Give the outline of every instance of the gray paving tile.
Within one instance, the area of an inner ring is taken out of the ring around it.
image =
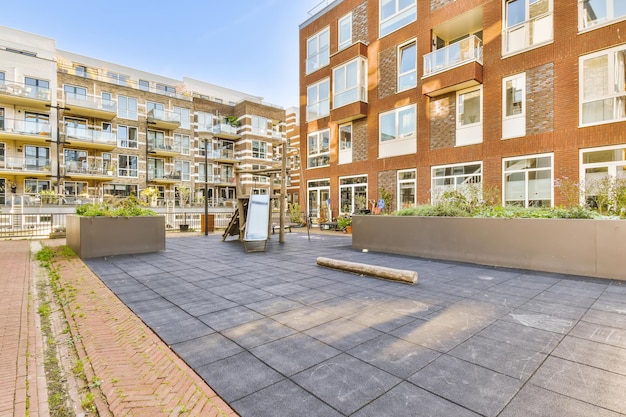
[[[296,383],[345,415],[349,415],[381,395],[399,383],[400,379],[353,357],[345,354],[341,354],[296,375],[292,379]]]
[[[197,372],[216,392],[221,398],[228,402],[235,401],[278,382],[284,379],[284,377],[259,360],[248,352],[242,352],[215,362],[200,366],[195,367]],[[243,375],[247,376],[244,378],[240,377]]]
[[[301,303],[286,298],[280,297],[274,297],[267,299],[246,304],[246,308],[247,307],[261,314],[266,316],[270,316],[292,310],[298,308],[303,307]]]
[[[529,378],[532,374],[540,365],[547,355],[536,351],[527,350],[508,343],[500,342],[496,342],[492,339],[479,336],[474,336],[468,340],[449,352],[448,354],[471,363],[479,365],[519,380],[524,381]]]
[[[286,337],[295,333],[294,329],[281,324],[270,318],[264,318],[259,320],[248,322],[222,331],[223,335],[248,349]]]
[[[174,323],[193,318],[188,313],[178,307],[173,305],[169,307],[150,311],[139,314],[140,318],[150,327],[153,328],[170,323]]]
[[[318,399],[294,383],[288,380],[284,380],[252,394],[240,400],[234,402],[230,404],[239,415],[243,416],[266,417],[291,417],[305,415],[308,417],[341,417],[340,413]]]
[[[368,327],[384,332],[390,332],[397,328],[402,326],[415,320],[415,318],[392,310],[378,307],[370,307],[347,316],[346,318]]]
[[[180,342],[195,339],[215,332],[209,327],[196,318],[191,318],[176,322],[170,322],[154,326],[153,329],[169,346]]]
[[[200,337],[171,345],[172,349],[192,367],[196,368],[237,354],[243,351],[243,348],[218,333],[213,333]]]
[[[615,312],[602,311],[593,309],[591,309],[583,316],[582,321],[583,321],[595,324],[608,324],[612,327],[621,329],[626,330],[626,314]]]
[[[327,322],[337,319],[337,315],[328,312],[311,306],[306,306],[291,310],[286,312],[274,315],[272,318],[282,323],[299,331],[303,331]]]
[[[296,301],[306,305],[311,305],[337,297],[336,295],[319,290],[315,289],[306,289],[306,290],[286,295],[286,298]]]
[[[496,341],[504,342],[530,351],[537,352],[548,353],[552,351],[563,337],[564,335],[530,327],[516,322],[498,320],[478,334]]]
[[[626,330],[621,329],[599,324],[590,323],[581,321],[575,326],[569,334],[570,336],[574,336],[585,339],[622,348],[626,348]]]
[[[220,331],[263,318],[260,314],[243,306],[237,306],[230,308],[217,311],[199,316],[198,319],[216,331]]]
[[[545,291],[538,295],[537,295],[536,299],[539,300],[578,307],[589,308],[596,300],[598,298],[591,295],[581,295],[579,294],[575,295],[553,291]]]
[[[598,299],[591,307],[593,309],[616,313],[621,314],[626,314],[626,305],[624,304],[624,300],[625,296],[621,294],[606,294],[606,293]]]
[[[429,391],[480,414],[487,416],[496,416],[506,405],[522,385],[521,381],[447,355],[443,355],[408,379],[409,381]]]
[[[255,348],[251,349],[251,353],[276,370],[286,376],[290,376],[310,367],[318,364],[340,353],[341,352],[309,336],[302,334],[295,334]]]
[[[179,303],[180,308],[184,310],[191,315],[195,317],[199,317],[211,313],[239,306],[234,302],[218,296],[212,296],[214,297],[201,301],[184,301]]]
[[[426,303],[417,299],[412,299],[397,296],[383,303],[379,307],[383,309],[391,311],[395,313],[417,318],[423,318],[441,309],[442,307],[435,305]]]
[[[471,333],[469,333],[440,324],[435,320],[429,321],[418,319],[391,332],[392,335],[412,343],[434,350],[445,353],[471,337]]]
[[[356,417],[379,417],[383,416],[404,417],[478,417],[479,415],[471,411],[407,382],[403,382],[386,393],[353,415]]]
[[[471,298],[478,301],[490,303],[498,305],[512,310],[520,306],[529,300],[529,298],[515,295],[507,294],[490,290],[486,290],[473,295]]]
[[[529,384],[524,386],[511,402],[500,414],[499,417],[524,417],[528,416],[541,417],[553,417],[557,416],[578,417],[623,417],[619,414],[578,400],[574,398],[569,397]]]
[[[530,383],[572,398],[578,399],[587,403],[596,405],[618,413],[626,413],[626,401],[624,401],[624,392],[626,392],[626,376],[621,375],[555,357],[549,357],[530,380]]]
[[[562,304],[551,301],[532,299],[521,306],[522,309],[545,314],[555,317],[573,320],[575,321],[581,318],[589,308]]]
[[[557,347],[552,354],[553,356],[612,372],[626,376],[626,348],[622,348],[610,345],[569,336],[566,336]]]
[[[400,378],[405,379],[427,365],[441,355],[441,353],[425,348],[390,335],[381,335],[381,336],[357,346],[347,352],[347,353],[388,372]]]
[[[572,327],[576,324],[575,320],[558,317],[553,315],[540,313],[519,308],[502,318],[502,320],[508,321],[521,324],[530,327],[551,332],[565,334],[570,331]]]
[[[304,333],[317,339],[339,350],[344,351],[374,338],[382,334],[380,331],[344,318],[331,321],[307,330]]]

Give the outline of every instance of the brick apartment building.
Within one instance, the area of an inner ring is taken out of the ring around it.
[[[568,203],[554,184],[561,177],[588,183],[603,177],[626,177],[626,2],[619,0],[464,0],[336,0],[323,4],[324,8],[300,25],[300,134],[302,138],[302,184],[306,207],[315,216],[329,217],[323,210],[329,202],[333,217],[373,206],[385,190],[393,195],[392,209],[433,201],[446,189],[467,190],[468,186],[496,193],[505,205],[552,206]]]
[[[56,194],[49,199],[67,206],[108,196],[138,195],[148,187],[157,188],[159,205],[178,205],[183,201],[191,204],[204,202],[206,174],[209,203],[213,206],[232,206],[238,192],[269,192],[268,177],[253,174],[254,170],[281,169],[282,145],[286,143],[286,116],[283,108],[263,102],[263,98],[188,78],[177,80],[56,49],[55,40],[0,26],[0,204],[26,206],[35,200],[39,205],[44,192]],[[236,168],[247,172],[235,183]],[[209,166],[205,175],[205,160]]]

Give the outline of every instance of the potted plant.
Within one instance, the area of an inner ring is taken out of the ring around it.
[[[344,231],[344,233],[352,233],[352,218],[346,215],[344,215],[337,218],[337,228],[340,230]]]

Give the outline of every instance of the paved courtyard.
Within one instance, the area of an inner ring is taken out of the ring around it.
[[[241,242],[230,239],[223,243],[218,235],[168,238],[166,252],[95,259],[86,262],[102,281],[209,384],[237,412],[243,417],[320,416],[569,416],[626,416],[626,283],[443,262],[352,250],[350,237],[339,234],[318,234],[288,233],[283,245],[273,237],[264,253],[244,253]],[[418,271],[418,285],[391,282],[319,267],[315,264],[318,256]]]

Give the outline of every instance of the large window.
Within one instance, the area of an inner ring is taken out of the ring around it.
[[[117,135],[118,139],[118,146],[124,148],[138,149],[138,132],[136,127],[131,127],[120,125],[118,125]]]
[[[333,70],[333,108],[338,108],[347,104],[359,101],[367,102],[367,69],[366,60],[362,58],[358,58],[338,67]]]
[[[504,201],[505,205],[513,205],[525,207],[548,207],[552,205],[553,197],[553,189],[552,154],[543,154],[534,156],[518,158],[507,158],[503,160],[503,175]]]
[[[197,112],[198,122],[198,131],[203,132],[212,132],[213,130],[213,120],[214,116],[210,113],[199,111]]]
[[[400,46],[398,50],[398,80],[397,87],[398,91],[401,91],[416,87],[417,83],[417,59],[416,42],[414,41],[407,44]]]
[[[137,196],[137,185],[116,184],[105,183],[103,186],[103,191],[105,195],[110,195],[118,197],[127,197],[131,195]]]
[[[317,180],[311,180],[307,182],[308,204],[308,208],[307,215],[311,217],[312,220],[317,222],[326,221],[331,217],[332,217],[329,205],[330,201],[330,180],[326,179],[321,179]]]
[[[252,143],[252,157],[255,158],[263,159],[267,159],[267,142],[255,140],[253,140]]]
[[[482,87],[465,90],[457,92],[456,121],[457,119],[456,140],[456,146],[462,146],[474,144],[482,142]]]
[[[24,192],[28,194],[38,194],[42,191],[51,190],[50,181],[48,180],[26,179],[24,183]]]
[[[340,214],[351,214],[358,213],[364,210],[368,210],[367,189],[367,175],[361,175],[363,176],[348,177],[339,179],[340,197]]]
[[[27,145],[24,147],[25,159],[25,164],[26,170],[43,171],[50,171],[50,148],[46,147],[43,147]]]
[[[543,44],[553,40],[553,9],[552,0],[506,0],[504,5],[505,20],[504,24],[503,49],[504,54],[512,53]]]
[[[406,170],[398,171],[397,176],[397,207],[400,209],[416,206],[416,172],[415,168],[410,170]]]
[[[380,114],[379,123],[379,157],[386,157],[416,153],[416,105],[411,105]]]
[[[308,168],[312,168],[324,166],[328,166],[330,163],[330,130],[322,130],[324,131],[313,132],[308,135]]]
[[[190,181],[191,176],[190,174],[191,170],[191,166],[189,161],[186,161],[176,160],[174,164],[175,172],[180,172],[182,182],[183,181]]]
[[[415,21],[417,17],[416,0],[380,0],[380,23],[379,30],[380,38],[410,23]]]
[[[190,129],[190,110],[187,108],[183,108],[174,106],[173,109],[173,113],[179,115],[180,123],[180,128],[185,129]]]
[[[87,89],[83,87],[74,86],[72,85],[64,85],[64,89],[65,97],[70,99],[77,100],[86,100],[87,98]]]
[[[457,191],[468,197],[482,198],[482,162],[472,162],[474,163],[457,164],[451,165],[435,166],[431,168],[431,202],[436,203],[441,196],[446,192],[451,191]]]
[[[341,50],[351,45],[352,43],[352,13],[351,13],[341,18],[338,22],[338,49]]]
[[[579,0],[579,28],[583,29],[599,25],[626,17],[626,1],[622,0]]]
[[[502,135],[503,139],[524,136],[526,133],[526,81],[525,72],[512,76],[503,79],[503,110]]]
[[[339,126],[339,157],[338,163],[343,164],[352,163],[352,124],[345,124]]]
[[[30,112],[25,112],[24,119],[25,119],[24,128],[24,133],[32,133],[36,134],[45,133],[50,133],[49,114],[34,113]]]
[[[307,39],[306,74],[312,73],[318,69],[328,65],[329,63],[329,40],[330,32],[329,28],[326,28]]]
[[[308,121],[314,120],[323,117],[328,116],[330,112],[330,102],[329,98],[330,92],[330,82],[328,78],[318,83],[311,85],[307,87],[307,111],[306,116]]]
[[[188,135],[174,134],[174,141],[175,147],[180,147],[181,151],[181,154],[186,155],[190,155],[190,136]]]
[[[252,133],[255,134],[264,136],[267,135],[268,121],[268,119],[264,117],[256,116],[252,115],[254,116],[251,116],[252,128]]]
[[[579,65],[580,81],[580,117],[582,125],[620,121],[626,119],[626,46],[622,45],[618,47],[581,57]]]
[[[587,149],[581,150],[580,178],[585,179],[583,180],[585,196],[581,195],[591,207],[601,205],[603,210],[608,207],[603,207],[611,204],[612,197],[620,197],[615,192],[616,181],[622,184],[626,181],[626,145],[613,146]]]
[[[138,103],[136,98],[128,97],[120,95],[118,97],[118,110],[117,115],[119,118],[123,118],[133,120],[138,120]]]
[[[118,176],[123,177],[131,177],[135,178],[138,177],[138,157],[131,155],[118,155]]]

